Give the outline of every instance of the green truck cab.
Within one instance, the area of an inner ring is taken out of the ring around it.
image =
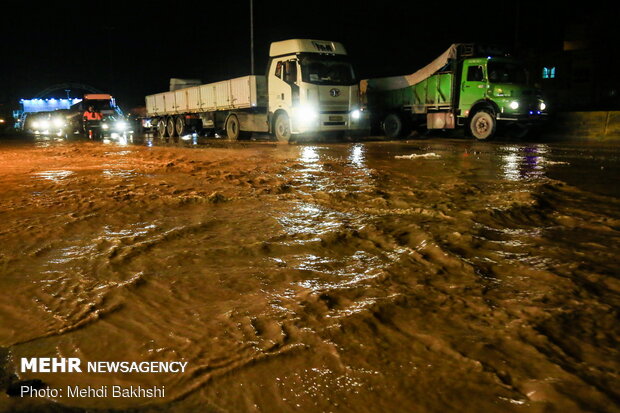
[[[371,124],[382,129],[385,135],[391,138],[407,136],[412,128],[451,129],[466,127],[473,137],[480,140],[491,139],[496,132],[498,124],[505,125],[513,136],[525,136],[530,127],[545,118],[548,110],[538,90],[528,85],[526,70],[519,61],[496,52],[492,54],[487,50],[483,52],[472,44],[455,44],[429,65],[410,75],[362,80],[360,87],[363,104],[370,114]]]

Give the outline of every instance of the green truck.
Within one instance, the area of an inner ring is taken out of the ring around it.
[[[494,137],[499,123],[505,127],[512,136],[524,137],[531,127],[546,118],[547,108],[538,90],[528,85],[527,72],[520,62],[496,50],[482,48],[473,44],[453,44],[449,49],[427,66],[410,75],[362,80],[360,85],[361,101],[370,115],[371,127],[382,130],[388,138],[399,138],[407,136],[415,129],[437,129],[444,130],[465,127],[475,139],[484,140]]]

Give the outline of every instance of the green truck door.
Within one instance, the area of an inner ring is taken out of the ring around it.
[[[479,62],[472,62],[464,61],[463,66],[459,105],[459,109],[461,110],[461,116],[469,116],[469,112],[473,104],[486,96],[487,86],[484,65]]]

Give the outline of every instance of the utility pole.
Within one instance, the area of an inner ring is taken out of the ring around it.
[[[254,75],[254,38],[253,5],[253,0],[250,0],[250,37],[251,59],[251,75]]]

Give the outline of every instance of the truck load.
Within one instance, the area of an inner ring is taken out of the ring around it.
[[[547,108],[538,91],[528,85],[526,70],[520,62],[496,50],[483,49],[473,44],[455,44],[427,66],[409,75],[361,80],[360,85],[361,100],[371,115],[371,126],[381,129],[388,138],[408,137],[413,128],[434,129],[453,129],[464,127],[475,139],[483,140],[492,138],[496,132],[498,123],[507,125],[515,136],[525,136],[530,127],[546,117]]]
[[[294,136],[309,133],[334,132],[345,133],[359,128],[359,90],[352,66],[343,45],[337,42],[306,39],[292,39],[272,43],[266,75],[250,75],[213,83],[177,88],[178,82],[171,83],[171,91],[146,96],[147,117],[142,124],[146,128],[153,128],[161,138],[177,138],[192,132],[208,132],[223,131],[229,140],[239,140],[254,132],[270,133],[277,141],[287,142]]]

